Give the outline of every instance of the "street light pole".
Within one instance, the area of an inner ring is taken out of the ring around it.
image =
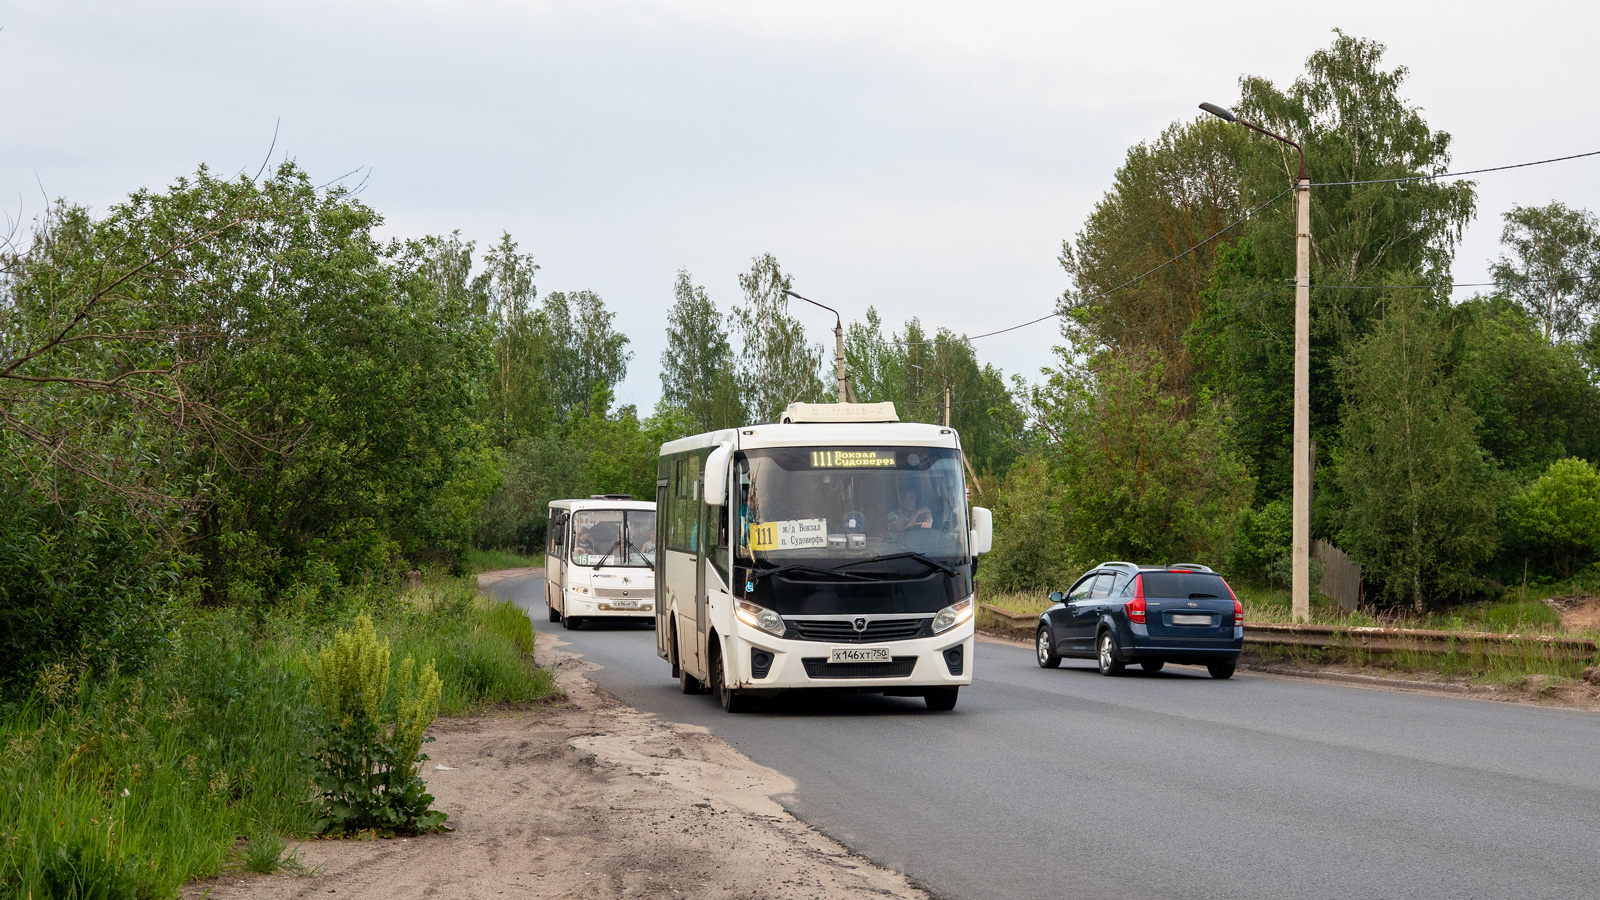
[[[1310,620],[1309,570],[1311,519],[1311,464],[1309,430],[1310,307],[1309,300],[1310,234],[1310,182],[1306,170],[1303,149],[1300,144],[1237,117],[1229,110],[1209,103],[1201,103],[1201,109],[1226,121],[1239,124],[1294,147],[1299,155],[1299,168],[1294,187],[1296,202],[1296,261],[1294,395],[1292,452],[1293,498],[1291,552],[1291,581],[1292,617],[1297,621]]]
[[[831,312],[836,315],[836,326],[834,330],[836,341],[837,402],[846,403],[846,387],[844,341],[842,323],[842,319],[837,311],[831,308],[796,293],[791,290],[784,290],[785,294]]]

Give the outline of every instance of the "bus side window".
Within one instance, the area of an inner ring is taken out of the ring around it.
[[[729,506],[704,506],[707,525],[707,536],[714,536],[714,541],[708,541],[708,552],[714,568],[720,575],[725,585],[731,581],[728,555],[729,533],[728,521],[729,515]]]

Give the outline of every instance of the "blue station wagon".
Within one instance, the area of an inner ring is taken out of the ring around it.
[[[1243,639],[1243,608],[1224,579],[1208,567],[1194,563],[1152,567],[1125,562],[1105,562],[1084,575],[1066,592],[1051,592],[1052,606],[1041,615],[1036,636],[1037,662],[1043,668],[1056,668],[1064,657],[1095,658],[1102,675],[1120,675],[1129,663],[1137,663],[1147,672],[1159,672],[1166,663],[1205,665],[1213,678],[1226,679],[1234,674]]]

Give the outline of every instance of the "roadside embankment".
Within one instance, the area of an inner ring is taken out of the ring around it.
[[[1313,678],[1370,687],[1441,692],[1459,695],[1600,710],[1600,670],[1595,664],[1600,649],[1593,638],[1418,629],[1246,622],[1241,667],[1279,675]],[[977,620],[979,630],[993,637],[1033,645],[1039,613],[1018,613],[989,604],[980,604]]]
[[[228,878],[193,886],[188,896],[248,900],[335,895],[343,899],[400,900],[425,897],[722,898],[786,897],[843,898],[926,897],[902,875],[878,867],[795,819],[772,797],[795,789],[789,779],[756,764],[702,728],[667,722],[628,707],[595,688],[585,674],[595,666],[561,649],[563,642],[540,638],[536,661],[552,670],[567,701],[542,708],[498,711],[435,723],[425,774],[437,808],[449,812],[453,833],[383,841],[313,841],[298,845],[298,859],[317,875]],[[514,574],[490,572],[479,578],[484,585]]]

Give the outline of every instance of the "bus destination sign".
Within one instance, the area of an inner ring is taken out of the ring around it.
[[[895,467],[897,463],[895,454],[891,451],[869,450],[815,450],[811,452],[811,464],[813,468],[850,468]]]

